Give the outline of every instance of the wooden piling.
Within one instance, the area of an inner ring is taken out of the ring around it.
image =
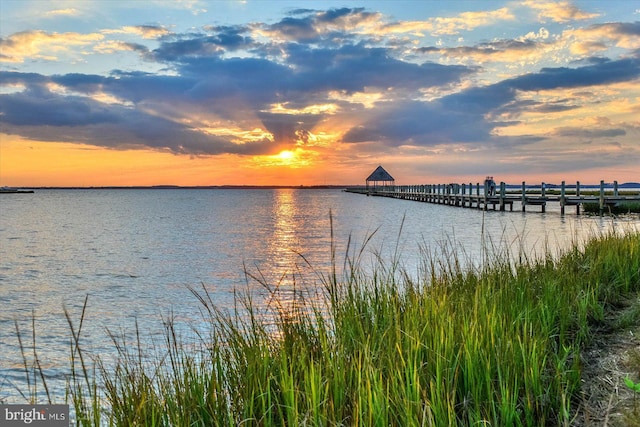
[[[604,186],[604,180],[601,180],[600,183],[599,203],[599,212],[600,216],[602,216],[604,212],[605,199]]]
[[[577,181],[576,184],[576,196],[579,201],[580,199],[580,181]],[[576,215],[579,215],[580,213],[580,207],[581,203],[579,202],[577,203],[576,204]]]
[[[565,214],[566,194],[565,182],[564,179],[561,183],[561,190],[560,201],[561,215]]]

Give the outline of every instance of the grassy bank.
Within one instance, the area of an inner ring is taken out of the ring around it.
[[[249,316],[232,315],[218,310],[204,290],[193,290],[211,327],[195,341],[177,332],[174,324],[167,320],[164,350],[142,349],[113,337],[119,356],[118,366],[106,368],[85,356],[79,338],[83,321],[70,322],[74,338],[69,396],[81,425],[259,425],[263,426],[342,425],[446,426],[451,425],[569,425],[580,405],[581,351],[589,343],[593,328],[600,325],[609,309],[616,306],[630,293],[640,291],[640,233],[623,236],[605,235],[588,242],[583,249],[573,248],[560,258],[514,263],[510,259],[498,259],[482,271],[463,272],[456,261],[429,260],[435,272],[445,265],[445,273],[411,280],[391,266],[382,264],[374,272],[364,273],[355,259],[347,259],[345,273],[324,275],[317,285],[323,288],[324,304],[298,293],[293,309],[274,309],[275,320],[251,304],[251,298],[242,299]],[[272,289],[275,302],[281,296]]]

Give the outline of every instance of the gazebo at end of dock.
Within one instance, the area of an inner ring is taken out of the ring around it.
[[[370,189],[374,191],[378,189],[395,186],[395,180],[380,164],[369,176],[366,180],[366,187],[367,191]]]

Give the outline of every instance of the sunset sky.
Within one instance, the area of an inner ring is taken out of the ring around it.
[[[640,3],[636,1],[435,1],[102,0],[0,0],[0,186],[250,185],[285,185],[360,184],[380,164],[394,176],[398,184],[482,181],[486,174],[510,183],[576,181],[640,181]]]

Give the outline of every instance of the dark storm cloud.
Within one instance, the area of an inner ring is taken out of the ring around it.
[[[605,61],[582,67],[574,68],[561,67],[557,68],[543,68],[538,72],[503,81],[499,85],[525,91],[535,91],[559,88],[571,88],[631,81],[640,77],[640,58],[626,58],[625,59]]]
[[[179,123],[138,110],[118,105],[107,105],[85,97],[69,96],[62,96],[40,89],[34,89],[19,93],[0,95],[0,114],[3,118],[0,127],[1,131],[8,134],[18,134],[26,138],[49,141],[76,142],[111,148],[139,146],[168,150],[175,153],[206,155],[226,153],[245,154],[259,154],[268,152],[271,142],[267,140],[246,144],[234,144],[232,135],[205,135]]]
[[[358,124],[344,134],[344,142],[377,142],[389,146],[496,141],[493,130],[509,123],[492,121],[501,114],[511,120],[524,111],[552,113],[580,107],[578,101],[568,99],[552,104],[539,104],[517,100],[518,92],[562,88],[576,88],[635,80],[640,76],[640,59],[628,57],[620,60],[594,59],[579,67],[548,68],[483,87],[472,87],[432,101],[419,101],[423,89],[450,87],[471,77],[480,70],[476,67],[404,61],[392,47],[356,40],[352,28],[378,16],[358,7],[322,11],[297,10],[273,25],[255,24],[251,26],[208,26],[198,33],[170,34],[157,27],[140,28],[146,33],[157,33],[159,46],[153,50],[141,44],[123,43],[122,47],[138,53],[144,60],[157,62],[167,74],[115,71],[108,76],[73,74],[46,76],[35,74],[0,72],[0,85],[26,87],[20,92],[0,94],[0,111],[3,131],[35,139],[89,143],[114,148],[132,145],[171,150],[176,153],[209,154],[229,153],[246,154],[266,153],[283,143],[292,143],[326,116],[310,114],[286,114],[270,112],[275,104],[291,110],[327,103],[341,104],[342,111],[358,117]],[[178,118],[193,114],[227,120],[242,129],[245,122],[254,126],[258,119],[274,139],[239,145],[233,135],[209,135],[187,125]],[[449,49],[447,53],[464,55],[533,50],[538,47],[534,41],[500,40],[466,48]],[[330,92],[349,95],[366,91],[385,95],[373,108],[366,108],[357,102],[336,101]],[[609,30],[621,36],[638,34],[640,23],[610,25]],[[273,40],[253,39],[251,31],[256,28],[279,36]],[[97,102],[98,94],[115,97],[113,103]],[[53,82],[65,90],[53,93],[46,87]],[[442,49],[428,48],[424,52],[438,52]]]
[[[17,85],[21,84],[28,85],[38,85],[43,84],[51,80],[47,77],[36,73],[24,73],[16,72],[0,71],[0,85],[4,86]]]
[[[355,25],[359,22],[365,21],[376,15],[375,13],[367,12],[362,8],[341,8],[339,9],[331,9],[327,11],[315,11],[299,9],[275,24],[263,26],[265,30],[278,35],[283,38],[300,42],[317,42],[324,38],[330,39],[334,36],[351,38],[352,36],[345,30],[347,25],[351,26]]]
[[[598,129],[589,129],[570,127],[562,127],[555,130],[554,135],[561,136],[569,137],[588,138],[609,138],[618,136],[622,136],[626,135],[626,131],[620,128]]]
[[[462,108],[458,109],[450,109],[439,102],[433,102],[429,103],[415,101],[394,104],[386,108],[377,109],[372,115],[371,119],[363,125],[353,128],[344,137],[344,142],[382,141],[387,145],[422,145],[426,146],[452,142],[471,142],[488,139],[493,125],[484,120],[481,115],[466,111]]]
[[[522,105],[515,102],[517,91],[522,91],[526,92],[564,88],[574,88],[596,86],[635,80],[640,77],[640,59],[627,58],[614,61],[608,60],[577,68],[544,68],[536,73],[531,73],[484,87],[472,88],[443,98],[442,102],[447,108],[457,110],[463,109],[469,112],[475,112],[479,114],[485,114],[502,106],[505,112],[510,104],[515,109],[521,109]],[[537,107],[543,111],[552,112],[555,107],[559,111],[574,108],[579,108],[575,105],[548,105]],[[571,100],[562,100],[566,103]]]
[[[279,44],[276,51],[270,43],[257,44],[248,34],[250,29],[244,26],[205,26],[206,34],[162,34],[159,38],[160,46],[152,51],[143,45],[127,43],[125,47],[140,54],[143,59],[163,63],[176,71],[178,75],[157,75],[142,73],[113,72],[109,77],[75,74],[48,77],[33,75],[16,77],[11,74],[4,79],[17,79],[29,88],[23,93],[2,97],[5,124],[14,132],[33,136],[37,126],[48,126],[50,134],[55,134],[56,128],[91,126],[85,133],[63,129],[65,138],[75,135],[78,139],[95,136],[97,145],[114,146],[118,141],[96,131],[96,127],[116,124],[124,130],[118,133],[122,142],[127,134],[137,142],[155,148],[164,147],[176,152],[192,150],[198,153],[215,153],[221,150],[239,152],[239,144],[228,144],[190,131],[183,126],[143,112],[153,110],[155,104],[194,110],[204,108],[209,113],[228,119],[237,117],[241,111],[260,117],[266,130],[272,133],[276,142],[293,141],[301,130],[312,128],[321,117],[312,115],[276,114],[266,112],[276,103],[281,103],[292,109],[303,108],[310,104],[327,102],[327,91],[353,93],[373,88],[411,93],[423,88],[450,84],[476,71],[472,68],[461,66],[445,66],[433,63],[415,64],[393,58],[391,50],[355,44],[335,45],[329,41],[320,47],[303,43],[325,37],[332,39],[343,29],[375,15],[360,9],[343,8],[326,11],[297,10],[277,23],[262,28],[296,42]],[[36,91],[34,85],[41,85],[52,82],[74,92],[88,96],[100,93],[109,94],[130,105],[126,107],[101,104],[88,98],[54,95],[45,90]],[[260,57],[227,58],[222,55],[240,49],[250,49]],[[279,55],[276,60],[266,58],[274,51]],[[43,114],[51,108],[55,108],[56,114]],[[147,33],[161,29],[144,28]],[[342,39],[351,37],[347,32],[343,32]]]
[[[443,85],[459,81],[464,77],[476,72],[476,68],[456,65],[447,66],[429,62],[418,64],[401,61],[392,57],[388,49],[380,48],[370,48],[359,45],[348,45],[335,49],[312,49],[303,45],[290,45],[287,50],[289,62],[296,70],[293,88],[317,90],[343,90],[349,92],[361,91],[367,87],[385,89],[389,88],[414,90]]]
[[[99,90],[109,80],[103,76],[74,73],[69,74],[52,76],[48,80],[51,82],[56,83],[72,90],[87,93],[93,93]]]
[[[543,102],[539,102],[532,100],[517,100],[508,103],[492,111],[492,115],[496,116],[500,115],[504,117],[512,118],[516,118],[525,112],[546,113],[555,113],[573,110],[580,108],[579,106],[574,104],[570,99],[562,99],[560,100]]]
[[[220,55],[240,49],[247,49],[253,46],[253,41],[251,37],[243,34],[249,30],[245,27],[215,26],[217,27],[206,27],[211,32],[207,34],[190,34],[176,35],[170,38],[166,36],[159,47],[147,55],[161,62],[170,62],[175,61],[180,62],[183,58],[196,57],[208,57]]]
[[[490,60],[492,56],[506,53],[515,54],[524,54],[537,50],[542,43],[532,40],[500,40],[496,41],[481,43],[474,46],[464,46],[449,48],[431,47],[423,47],[416,49],[416,52],[426,54],[436,53],[455,57],[478,56],[484,57]]]
[[[615,61],[606,61],[578,68],[545,68],[536,73],[532,73],[487,86],[470,88],[432,102],[398,103],[389,108],[377,110],[366,122],[350,130],[344,137],[344,142],[382,141],[389,145],[409,144],[418,145],[432,145],[449,142],[465,142],[508,141],[492,135],[492,129],[509,124],[489,120],[490,113],[504,113],[516,116],[527,106],[516,100],[517,91],[536,91],[546,89],[587,87],[634,80],[640,77],[640,59],[622,59]],[[579,133],[574,129],[566,129],[565,132],[573,132],[573,136],[593,137],[616,136],[623,135],[624,130],[614,129]],[[579,106],[566,104],[570,100],[563,100],[565,104],[529,106],[544,112],[563,111]]]
[[[274,137],[275,141],[290,143],[295,143],[301,136],[309,132],[306,130],[312,128],[321,118],[319,115],[280,114],[261,112],[259,115],[265,127]]]
[[[318,37],[319,35],[314,26],[313,20],[310,18],[299,18],[287,17],[276,24],[269,26],[268,29],[272,31],[276,31],[287,38],[302,41],[309,41]]]
[[[203,56],[218,55],[225,52],[224,48],[217,43],[217,37],[200,37],[163,43],[161,47],[157,49],[153,52],[154,57],[160,61],[171,61],[178,60],[186,56]]]
[[[0,97],[0,113],[3,118],[2,122],[18,126],[80,126],[89,125],[97,123],[114,123],[118,119],[109,108],[75,97],[65,97],[57,96],[45,90],[34,88],[24,93],[4,95]]]
[[[143,59],[148,60],[154,60],[154,59],[151,54],[149,48],[144,45],[136,43],[123,43],[123,46],[130,50],[134,52],[137,52]]]

